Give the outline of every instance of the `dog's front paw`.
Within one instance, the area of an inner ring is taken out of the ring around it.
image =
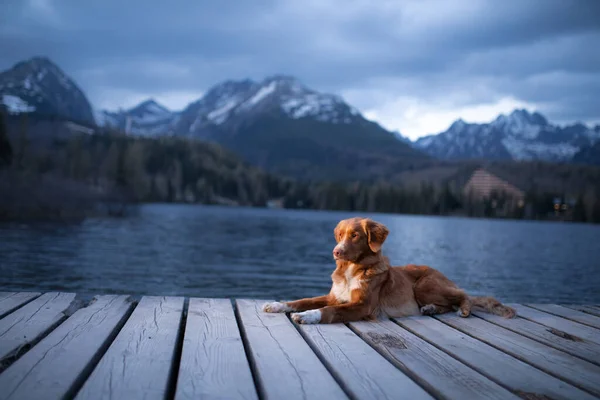
[[[287,304],[280,302],[271,302],[263,305],[263,308],[262,308],[264,312],[273,313],[283,313],[287,312],[292,311],[291,306],[290,308]]]
[[[303,312],[297,313],[293,313],[291,316],[294,322],[301,324],[316,324],[320,322],[321,318],[321,310],[309,310]]]

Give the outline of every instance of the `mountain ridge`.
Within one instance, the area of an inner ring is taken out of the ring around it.
[[[553,162],[570,162],[576,153],[600,140],[600,132],[595,128],[591,128],[581,123],[576,123],[562,127],[551,123],[540,113],[536,111],[531,113],[524,109],[516,109],[508,115],[502,114],[489,123],[468,123],[461,119],[455,120],[447,130],[440,133],[420,138],[414,142],[414,146],[437,158],[449,160],[466,159],[514,160],[518,161],[531,160],[537,160]]]
[[[443,160],[538,160],[552,162],[574,162],[577,153],[579,162],[592,159],[596,152],[590,150],[600,139],[600,125],[591,128],[580,123],[561,126],[550,123],[540,112],[517,109],[507,115],[501,114],[489,123],[468,123],[461,118],[453,122],[447,130],[411,141],[397,131],[389,131],[376,122],[368,119],[338,95],[320,92],[306,86],[295,77],[283,74],[273,74],[259,80],[245,79],[222,81],[210,87],[204,95],[180,110],[172,111],[151,97],[129,108],[114,111],[94,110],[81,89],[62,70],[46,57],[34,57],[16,64],[0,74],[0,102],[12,113],[32,112],[50,115],[56,114],[78,121],[141,136],[179,135],[213,141],[239,152],[245,159],[267,168],[299,171],[314,161],[323,164],[341,163],[338,172],[353,170],[352,163],[360,165],[359,169],[369,168],[368,163],[376,164],[372,170],[381,170],[385,164],[411,165],[431,157]],[[291,163],[282,159],[284,154],[295,161]],[[280,146],[292,146],[283,152]],[[327,152],[333,155],[329,160],[326,156]]]
[[[275,74],[258,81],[248,79],[223,81],[213,86],[199,99],[191,103],[183,111],[173,112],[152,98],[128,109],[115,111],[96,110],[93,114],[85,95],[72,101],[87,109],[86,121],[93,120],[98,126],[123,131],[131,135],[146,136],[177,135],[212,141],[238,153],[243,159],[272,172],[283,173],[298,178],[313,178],[336,177],[348,179],[362,179],[381,177],[383,172],[389,173],[398,168],[409,167],[430,157],[406,143],[397,139],[396,134],[388,131],[375,122],[368,120],[355,108],[348,104],[339,96],[310,89],[291,75]],[[25,104],[13,105],[13,112],[37,112],[26,99],[16,98]],[[74,116],[57,107],[56,113],[68,117]],[[75,87],[75,82],[69,81]]]

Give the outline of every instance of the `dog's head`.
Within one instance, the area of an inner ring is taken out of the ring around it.
[[[334,233],[337,244],[333,250],[334,259],[337,260],[356,262],[365,258],[365,257],[379,253],[384,242],[388,236],[389,230],[382,224],[367,218],[358,218],[358,217],[340,221],[334,230]]]

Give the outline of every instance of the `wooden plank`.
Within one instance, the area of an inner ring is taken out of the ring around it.
[[[542,370],[547,373],[566,381],[597,396],[600,396],[600,367],[584,360],[577,358],[516,333],[478,318],[459,318],[455,315],[448,314],[436,315],[435,318],[469,335]]]
[[[128,399],[142,397],[146,399],[164,399],[170,384],[169,380],[178,341],[181,322],[183,315],[184,297],[144,296],[77,395],[75,399],[111,399],[115,398]]]
[[[65,313],[77,295],[73,293],[47,293],[25,305],[1,320],[0,321],[0,362],[1,362],[19,353],[20,349],[36,341],[48,331],[52,329],[67,317]]]
[[[404,398],[417,399],[429,399],[433,398],[426,391],[386,360],[371,347],[343,324],[324,324],[322,325],[300,325],[301,331],[307,340],[320,355],[322,360],[328,365],[330,371],[334,371],[337,378],[351,394],[354,399],[397,399],[400,392]]]
[[[588,341],[555,329],[549,328],[534,322],[521,318],[508,319],[495,315],[479,312],[475,312],[474,315],[494,324],[505,328],[546,345],[552,347],[596,364],[600,364],[600,346],[593,342]]]
[[[374,322],[359,322],[351,323],[350,327],[400,369],[437,397],[457,399],[468,399],[472,398],[485,399],[504,399],[517,398],[512,393],[423,340],[389,320],[381,320]]]
[[[0,376],[0,399],[52,399],[71,397],[96,363],[101,354],[109,344],[128,315],[132,305],[127,296],[98,296],[90,305],[77,311],[7,369]]]
[[[560,331],[584,340],[598,344],[600,344],[600,333],[597,329],[560,317],[549,314],[532,308],[517,304],[510,304],[511,307],[515,308],[518,316],[556,330]],[[560,335],[560,332],[556,333]]]
[[[258,397],[249,364],[245,352],[239,328],[237,324],[233,308],[230,299],[211,299],[191,298],[189,305],[175,399],[204,399],[208,398],[237,399],[257,399]]]
[[[487,377],[503,385],[524,398],[540,398],[544,396],[553,399],[591,399],[596,398],[581,390],[547,374],[497,349],[458,331],[439,321],[429,317],[396,318],[397,323],[431,343]]]
[[[14,294],[14,292],[0,292],[0,301],[1,301],[6,298]]]
[[[583,312],[597,316],[600,316],[600,308],[594,306],[586,305],[565,305],[565,308],[566,307]]]
[[[254,371],[259,387],[259,393],[262,397],[287,400],[312,398],[317,399],[338,399],[347,397],[343,391],[285,314],[278,314],[266,313],[262,311],[262,305],[265,301],[241,300],[235,300],[241,322],[242,334],[246,341]]]
[[[28,302],[39,296],[42,293],[34,292],[0,292],[0,318],[2,318],[19,307]]]
[[[525,304],[527,306],[574,321],[596,328],[600,328],[600,317],[589,314],[579,311],[568,308],[563,306],[551,304]]]

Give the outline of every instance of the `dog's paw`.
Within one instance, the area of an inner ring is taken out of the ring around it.
[[[459,308],[457,312],[457,314],[459,317],[466,318],[470,316],[470,310],[464,309]]]
[[[437,308],[434,304],[429,304],[420,308],[420,311],[422,315],[432,315],[436,314]]]
[[[264,312],[271,313],[283,313],[287,312],[292,311],[291,306],[290,308],[287,304],[280,302],[272,302],[268,303],[265,303],[262,308]]]
[[[321,318],[321,310],[309,310],[303,312],[297,313],[293,313],[291,316],[294,322],[301,324],[316,324],[320,322]]]

